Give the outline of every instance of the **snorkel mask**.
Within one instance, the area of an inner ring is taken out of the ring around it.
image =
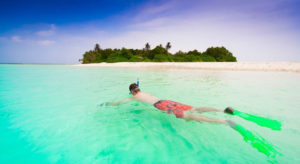
[[[136,83],[138,88],[139,86],[139,78],[137,78],[137,82]],[[132,94],[130,91],[129,94]]]

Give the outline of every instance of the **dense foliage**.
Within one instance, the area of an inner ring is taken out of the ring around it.
[[[233,56],[231,52],[230,52],[224,47],[212,47],[208,48],[205,52],[200,52],[196,50],[185,52],[179,51],[172,55],[168,50],[172,47],[169,41],[165,47],[161,45],[157,46],[153,49],[151,49],[149,43],[146,44],[144,49],[128,49],[124,48],[120,49],[109,49],[111,48],[103,49],[100,48],[99,44],[96,44],[94,50],[87,51],[83,54],[83,58],[78,60],[84,64],[89,63],[95,63],[106,62],[110,63],[117,62],[237,62],[236,57]]]

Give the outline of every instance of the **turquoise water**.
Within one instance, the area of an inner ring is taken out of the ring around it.
[[[221,71],[209,71],[185,69],[150,69],[90,68],[83,68],[71,66],[33,65],[0,65],[0,163],[266,163],[270,162],[287,163],[300,163],[300,116],[300,85],[300,73],[273,72]],[[223,109],[230,106],[245,112],[282,121],[283,125],[281,131],[273,131],[237,117],[222,114],[206,113],[207,117],[232,119],[254,133],[259,135],[274,145],[281,154],[273,159],[259,152],[243,139],[241,135],[227,126],[205,123],[187,122],[172,115],[165,114],[150,105],[132,101],[119,106],[107,107],[98,107],[102,102],[115,101],[128,97],[128,85],[136,80],[139,76],[142,91],[148,92],[162,99],[169,99],[196,106],[209,106]]]

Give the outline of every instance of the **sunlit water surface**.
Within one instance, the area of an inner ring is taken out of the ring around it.
[[[266,163],[270,162],[287,163],[300,163],[300,95],[300,73],[273,72],[221,71],[210,71],[186,69],[150,69],[100,68],[88,68],[68,66],[34,65],[0,65],[0,163],[163,163]],[[207,117],[231,119],[264,138],[275,146],[281,154],[274,159],[270,159],[252,147],[249,143],[245,142],[240,134],[226,126],[206,123],[188,122],[157,110],[153,106],[134,101],[114,107],[98,107],[102,102],[115,101],[129,97],[128,87],[130,83],[135,82],[137,77],[140,79],[141,90],[152,94],[162,99],[169,99],[195,106],[209,106],[223,109],[227,106],[231,106],[242,111],[282,121],[283,126],[281,131],[275,131],[262,127],[240,118],[222,114],[206,113]]]

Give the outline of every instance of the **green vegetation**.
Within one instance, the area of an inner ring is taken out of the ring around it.
[[[169,41],[166,46],[158,45],[152,50],[149,43],[146,43],[145,48],[141,49],[128,49],[124,48],[120,49],[110,49],[112,48],[102,49],[100,48],[99,44],[96,44],[94,50],[91,50],[84,53],[82,59],[79,59],[80,62],[84,64],[89,63],[95,63],[106,62],[110,63],[117,62],[235,62],[238,60],[224,47],[212,47],[208,48],[205,52],[200,52],[196,50],[185,52],[179,51],[174,54],[170,53],[169,50],[172,47]]]

